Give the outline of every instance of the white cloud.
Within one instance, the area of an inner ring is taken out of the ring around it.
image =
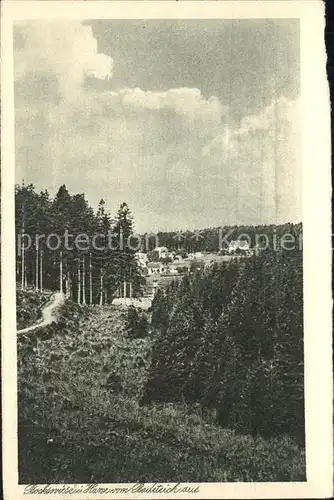
[[[87,76],[94,76],[100,79],[110,78],[112,74],[113,60],[105,54],[98,53],[96,39],[93,37],[91,27],[84,25],[79,21],[46,21],[40,22],[25,21],[15,23],[15,33],[18,41],[18,45],[15,55],[15,79],[33,78],[37,75],[58,79],[60,92],[66,95],[79,89]]]
[[[208,170],[226,185],[234,186],[233,190],[235,199],[235,219],[240,223],[248,217],[263,223],[270,221],[278,223],[288,221],[298,221],[302,219],[301,208],[301,178],[299,148],[299,100],[290,101],[282,96],[256,115],[247,116],[242,119],[239,127],[233,129],[226,127],[203,147],[201,153]]]
[[[234,132],[234,136],[242,136],[251,133],[255,133],[260,130],[268,130],[277,124],[279,125],[284,121],[291,123],[298,123],[298,112],[299,100],[290,101],[284,97],[280,97],[279,99],[273,102],[257,115],[252,115],[244,117],[241,121],[240,127]]]
[[[16,37],[21,41],[15,53],[15,80],[20,81],[41,76],[54,78],[58,81],[60,93],[66,95],[67,99],[78,100],[76,93],[81,92],[84,81],[88,75],[100,79],[112,78],[113,59],[105,54],[98,53],[96,39],[93,37],[91,27],[82,24],[78,21],[48,21],[42,23],[24,21],[16,23]],[[201,90],[194,88],[176,88],[161,92],[145,91],[139,88],[127,88],[115,92],[111,91],[105,94],[105,100],[111,101],[106,105],[111,106],[120,101],[123,106],[135,109],[149,110],[158,112],[165,110],[173,112],[184,119],[190,125],[196,121],[205,126],[218,126],[224,112],[224,108],[218,98],[213,96],[206,100],[201,94]],[[100,100],[102,96],[96,96],[96,101]],[[91,100],[90,105],[96,105]]]
[[[205,158],[205,157],[216,156],[219,161],[226,160],[236,155],[235,145],[231,139],[232,132],[229,126],[225,126],[222,132],[207,143],[204,146],[201,151],[201,156]]]
[[[228,127],[225,118],[226,109],[217,97],[204,98],[199,88],[175,88],[161,92],[130,88],[101,93],[86,90],[83,84],[87,75],[94,75],[98,78],[112,77],[113,58],[98,53],[96,41],[89,27],[78,22],[20,23],[17,34],[20,38],[15,57],[15,75],[21,91],[16,95],[16,153],[18,181],[23,176],[40,188],[57,189],[61,183],[66,183],[71,190],[86,192],[92,202],[97,203],[102,196],[114,209],[120,201],[127,200],[135,214],[140,212],[144,222],[140,229],[154,221],[156,230],[174,226],[182,219],[183,226],[202,227],[209,224],[251,223],[298,218],[298,212],[291,201],[298,207],[298,156],[296,150],[296,135],[298,128],[297,103],[281,98],[257,115],[245,117],[237,128]],[[41,92],[41,77],[58,81],[58,88],[47,87],[45,97]],[[49,100],[51,92],[61,92],[62,99]]]
[[[185,183],[189,181],[194,173],[193,170],[184,160],[181,159],[170,165],[168,165],[166,171],[168,179],[172,184]]]
[[[202,95],[200,90],[196,88],[178,88],[170,89],[164,92],[160,92],[144,91],[138,87],[133,89],[125,89],[120,92],[123,104],[130,107],[155,111],[168,110],[172,111],[188,120],[195,121],[197,120],[204,123],[209,123],[214,126],[220,123],[224,110],[223,106],[217,97],[213,96],[206,100]]]

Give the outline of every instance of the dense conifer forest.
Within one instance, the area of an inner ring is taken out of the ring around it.
[[[157,332],[151,367],[143,401],[186,401],[199,403],[204,407],[216,409],[219,424],[246,434],[269,436],[287,434],[295,437],[302,443],[304,439],[303,401],[304,395],[303,375],[304,371],[303,354],[303,289],[302,256],[300,251],[266,251],[245,261],[212,266],[204,272],[185,277],[180,285],[171,285],[165,293],[161,291],[155,296],[152,307],[152,322]]]
[[[22,289],[31,286],[38,290],[61,290],[71,299],[83,304],[103,304],[110,301],[115,293],[123,293],[124,282],[131,283],[133,296],[141,295],[144,282],[140,273],[134,257],[134,251],[125,243],[134,230],[132,214],[127,204],[122,203],[115,217],[111,217],[106,207],[105,201],[101,198],[96,212],[88,203],[83,194],[70,195],[65,185],[61,186],[53,199],[47,191],[37,192],[32,184],[26,185],[17,185],[15,191],[16,221],[17,279]],[[113,235],[109,245],[108,233]]]

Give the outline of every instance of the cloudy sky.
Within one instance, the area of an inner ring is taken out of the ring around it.
[[[126,200],[133,211],[138,231],[151,230],[190,229],[229,224],[255,224],[301,220],[298,102],[299,98],[299,28],[297,20],[104,21],[33,21],[16,23],[15,31],[16,182],[33,182],[37,189],[48,189],[53,195],[64,182],[72,193],[83,192],[94,207],[103,197],[112,213],[121,202]]]

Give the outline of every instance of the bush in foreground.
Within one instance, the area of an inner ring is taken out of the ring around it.
[[[17,329],[19,330],[25,328],[34,324],[41,318],[42,309],[46,303],[49,299],[48,295],[33,290],[27,291],[21,290],[17,290],[16,295],[16,311]]]

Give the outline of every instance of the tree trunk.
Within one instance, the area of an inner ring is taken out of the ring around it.
[[[99,304],[102,305],[103,305],[103,273],[102,266],[101,264],[100,271],[100,300]]]
[[[93,298],[92,281],[92,265],[91,252],[89,256],[90,257],[89,262],[89,302],[91,306],[93,302]]]
[[[62,255],[62,251],[60,251],[60,293],[63,293],[63,268]]]
[[[129,297],[131,300],[132,296],[132,277],[131,268],[130,266],[129,275]]]
[[[39,254],[38,248],[36,248],[36,253],[35,276],[35,287],[37,291],[39,288]]]
[[[66,298],[69,298],[70,296],[70,279],[69,272],[66,273],[65,282],[65,294]]]
[[[86,296],[85,279],[85,255],[83,255],[82,260],[82,296],[82,303],[85,304],[86,304]]]
[[[40,271],[39,275],[40,281],[40,290],[42,293],[43,289],[43,250],[41,250],[40,253]]]
[[[82,258],[78,257],[78,282],[77,299],[77,303],[80,304],[81,302],[81,274],[80,269],[81,259]]]
[[[25,252],[23,240],[23,235],[24,229],[22,229],[21,249],[21,289],[24,290],[25,286]]]
[[[27,271],[27,265],[25,261],[24,272],[24,288],[27,288],[28,284]]]

